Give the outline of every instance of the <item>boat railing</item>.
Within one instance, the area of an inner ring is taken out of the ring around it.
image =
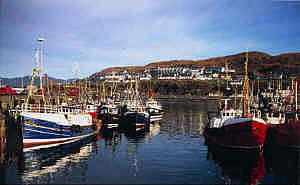
[[[76,114],[80,112],[80,109],[77,109],[69,107],[64,106],[50,105],[32,104],[22,104],[20,110],[20,111],[24,112],[28,112],[45,113],[57,113],[72,114]]]
[[[254,109],[250,111],[250,115],[255,118],[262,118],[261,111],[257,109]]]
[[[231,119],[235,118],[240,117],[242,116],[242,112],[238,109],[234,110],[235,109],[230,109],[226,110],[227,109],[221,111],[221,115],[222,119]]]
[[[274,112],[269,113],[271,112],[267,113],[265,119],[267,123],[272,124],[281,124],[285,122],[286,118],[285,119],[285,114],[281,112],[273,113]]]

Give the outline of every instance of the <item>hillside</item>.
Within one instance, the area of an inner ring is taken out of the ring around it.
[[[105,69],[100,72],[103,73],[108,73],[114,71],[119,71],[123,70],[132,71],[136,71],[146,68],[143,66],[125,66],[123,67],[110,67]]]
[[[216,57],[203,60],[175,60],[155,62],[150,63],[144,66],[135,66],[113,67],[107,68],[86,78],[92,79],[95,75],[108,73],[112,71],[117,71],[126,70],[130,72],[136,72],[141,70],[154,68],[159,67],[183,66],[196,67],[221,67],[225,66],[225,63],[228,63],[231,69],[236,69],[237,73],[241,73],[244,69],[244,65],[246,54],[245,52],[233,55]],[[296,75],[300,73],[300,53],[286,53],[273,56],[266,53],[254,51],[255,52],[249,52],[249,72],[256,74],[266,74],[270,72],[283,72]],[[23,85],[26,86],[30,84],[31,76],[24,76],[26,77],[10,78],[0,78],[1,82],[6,85],[13,87],[22,85],[22,78],[23,80]],[[63,81],[63,80],[50,77],[48,78],[53,82],[59,82]],[[35,85],[39,85],[39,81],[37,78],[34,83]],[[66,81],[71,81],[70,79]]]
[[[242,72],[244,69],[244,64],[246,52],[227,56],[216,57],[203,60],[179,60],[163,61],[150,63],[145,66],[139,66],[117,67],[113,67],[102,70],[100,73],[104,74],[113,71],[127,70],[130,71],[137,71],[143,69],[147,69],[159,67],[165,67],[176,66],[180,65],[183,66],[206,67],[218,67],[225,66],[225,63],[229,63],[230,68],[234,69],[238,72]],[[295,74],[297,73],[297,64],[299,69],[300,61],[300,53],[287,53],[273,56],[266,53],[254,51],[255,52],[249,52],[249,72],[253,72],[255,74],[261,74],[271,72],[278,72],[280,71]]]

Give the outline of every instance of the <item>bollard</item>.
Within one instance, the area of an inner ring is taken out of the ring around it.
[[[0,164],[3,164],[5,161],[5,156],[6,140],[6,135],[5,120],[3,119],[1,120],[0,121],[0,139],[1,137],[0,144]]]
[[[94,122],[95,120],[95,125],[96,131],[100,132],[99,131],[101,130],[102,126],[102,120],[95,119]]]
[[[0,125],[1,123],[0,127],[0,131],[1,143],[6,143],[6,131],[5,124],[5,120],[3,119],[4,120],[0,120],[1,121]]]
[[[22,149],[23,147],[23,131],[22,118],[19,114],[16,120],[17,136],[17,147],[18,149]]]

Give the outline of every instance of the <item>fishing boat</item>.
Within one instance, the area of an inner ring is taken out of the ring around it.
[[[149,114],[150,116],[150,120],[151,122],[161,120],[163,117],[163,113],[164,113],[161,105],[155,100],[148,100],[146,103],[146,110]]]
[[[146,104],[145,107],[146,111],[150,114],[150,120],[151,122],[161,120],[163,117],[163,113],[164,113],[162,105],[156,100],[154,98],[154,93],[153,93],[151,88],[150,87],[149,93],[149,97],[145,103]]]
[[[205,129],[203,134],[209,140],[215,144],[225,147],[243,149],[261,149],[264,143],[266,137],[267,125],[264,120],[252,114],[251,117],[242,116],[240,111],[232,109],[221,110],[218,117],[211,118],[209,124]]]
[[[246,53],[245,70],[245,75],[244,80],[243,91],[242,106],[239,108],[229,108],[227,105],[222,108],[219,98],[219,105],[218,114],[214,117],[209,117],[209,123],[204,131],[204,136],[211,142],[217,145],[229,148],[248,149],[252,149],[256,150],[262,148],[265,141],[267,128],[268,128],[266,122],[261,118],[260,111],[256,109],[250,109],[250,94],[248,76],[248,52]]]
[[[300,122],[299,118],[300,112],[297,108],[298,108],[297,97],[297,81],[295,81],[293,85],[294,85],[294,100],[292,105],[286,105],[285,108],[284,115],[281,120],[282,122],[283,123],[270,125],[268,132],[266,143],[268,146],[277,147],[281,147],[295,149],[300,149]],[[290,97],[289,95],[286,102],[289,102]]]
[[[121,119],[122,124],[126,124],[128,126],[135,126],[137,128],[143,127],[147,125],[149,125],[150,121],[149,113],[145,111],[140,107],[135,107],[137,108],[131,108],[126,111],[123,115]]]
[[[66,103],[57,105],[50,105],[45,96],[44,95],[41,72],[41,64],[42,44],[40,49],[36,51],[35,58],[36,56],[36,65],[33,71],[28,95],[25,103],[21,104],[19,108],[20,115],[23,127],[23,146],[24,150],[29,150],[39,148],[45,148],[78,141],[82,139],[96,134],[99,128],[96,125],[91,115],[83,109],[77,106],[68,106]],[[36,101],[32,92],[32,87],[37,72],[40,79],[40,83],[41,95],[38,95],[40,99],[40,102],[34,103]],[[45,39],[38,39],[41,44]]]
[[[102,119],[102,124],[108,128],[111,128],[118,127],[119,123],[119,106],[112,104],[107,103],[105,104],[101,104],[103,105],[99,106],[99,116],[98,116],[101,121]]]
[[[261,112],[261,117],[265,120],[268,125],[268,127],[272,127],[274,125],[283,124],[285,121],[285,116],[286,114],[284,109],[287,100],[291,94],[292,91],[289,89],[283,89],[279,82],[276,88],[272,88],[270,84],[272,83],[268,82],[269,86],[267,89],[263,89],[262,91],[258,88],[257,97],[256,95],[257,103],[258,101],[257,107]]]
[[[149,113],[145,110],[145,106],[139,94],[138,89],[138,84],[136,79],[135,90],[133,90],[132,85],[131,83],[131,86],[128,92],[129,92],[129,96],[127,99],[127,101],[123,101],[123,106],[121,107],[121,111],[122,117],[121,115],[120,122],[121,126],[134,126],[138,129],[142,127],[148,126],[150,122],[150,117]]]
[[[93,120],[93,121],[98,118],[98,106],[93,104],[86,104],[84,108],[85,108],[85,111],[91,115]]]
[[[91,115],[87,113],[81,113],[80,110],[70,108],[63,106],[51,106],[43,105],[45,106],[37,105],[23,104],[21,108],[21,117],[23,128],[23,145],[24,149],[30,149],[50,147],[73,142],[88,137],[97,133],[97,130],[94,124],[93,124]]]
[[[146,108],[145,106],[146,111],[150,114],[150,122],[159,120],[163,118],[163,114],[164,112],[161,104],[158,103],[155,99],[149,98],[146,102]]]
[[[120,112],[120,106],[119,97],[117,93],[115,92],[116,88],[116,84],[113,83],[113,87],[110,87],[111,91],[110,96],[107,96],[106,89],[103,81],[102,86],[102,93],[97,87],[97,92],[101,92],[98,97],[98,119],[102,120],[102,123],[105,128],[114,128],[119,126]],[[114,90],[114,91],[112,90],[113,88]]]

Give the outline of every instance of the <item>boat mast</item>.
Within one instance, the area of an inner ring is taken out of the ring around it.
[[[103,81],[102,84],[102,89],[101,100],[102,102],[106,102],[106,97],[105,84],[104,86],[105,81]]]
[[[249,87],[248,70],[248,47],[247,49],[246,55],[245,68],[244,82],[243,89],[243,116],[246,117],[247,117],[248,114],[250,109],[249,98]]]
[[[113,79],[112,85],[110,87],[110,97],[111,99],[113,95],[113,91],[115,82]]]
[[[98,84],[96,80],[96,89],[97,101],[98,105],[99,103],[99,97]]]
[[[44,91],[42,81],[43,83],[42,77],[42,73],[41,75],[42,71],[42,57],[43,55],[42,50],[42,46],[44,39],[40,38],[38,40],[40,43],[40,58],[39,56],[40,61],[39,65],[40,69],[39,70],[41,71],[39,71],[40,87],[42,95],[43,101],[45,103]]]
[[[229,82],[227,81],[229,81],[228,68],[228,64],[226,61],[225,65],[225,69],[226,77],[225,76],[226,80],[226,90],[230,90],[229,86]]]
[[[295,106],[296,116],[296,120],[298,120],[297,109],[298,111],[298,105],[297,100],[298,102],[297,98],[298,94],[297,89],[297,80],[295,80],[295,104],[296,108]]]
[[[112,99],[115,100],[116,97],[116,93],[118,85],[118,81],[117,80],[114,84],[114,86],[112,95]]]
[[[133,88],[132,79],[130,79],[130,83],[129,94],[129,100],[131,104],[133,101],[133,92],[134,94]]]
[[[220,111],[222,106],[221,99],[220,86],[220,79],[219,77],[217,82],[218,90],[218,107]]]
[[[86,78],[85,81],[84,92],[83,97],[84,95],[83,100],[85,101],[83,101],[86,105],[88,102],[88,98],[89,100],[88,95],[88,78]]]
[[[36,49],[35,58],[36,62],[35,60],[36,65],[34,69],[33,68],[33,72],[30,84],[28,95],[26,100],[26,104],[30,103],[29,102],[29,99],[32,95],[32,88],[35,78],[37,72],[40,80],[40,87],[42,95],[43,101],[45,103],[46,103],[44,95],[44,92],[42,82],[42,73],[41,75],[42,69],[41,70],[42,62],[42,46],[44,39],[42,38],[38,38],[37,41],[40,42],[40,47],[37,51]]]
[[[237,110],[237,84],[235,88],[234,99],[234,109]]]

